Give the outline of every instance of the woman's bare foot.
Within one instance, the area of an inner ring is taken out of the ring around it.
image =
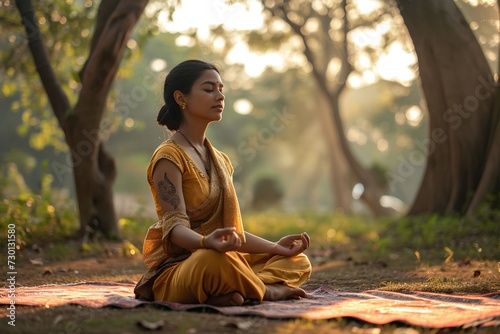
[[[266,291],[264,296],[264,300],[271,301],[281,300],[288,299],[298,299],[301,297],[306,297],[306,292],[299,288],[294,288],[281,284],[266,284]]]
[[[227,294],[218,296],[209,296],[205,303],[209,305],[218,306],[240,306],[244,303],[244,299],[242,295],[241,294],[237,292]]]

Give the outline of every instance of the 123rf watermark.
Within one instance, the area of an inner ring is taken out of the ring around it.
[[[16,302],[16,278],[17,274],[15,261],[16,259],[16,228],[15,224],[9,224],[7,232],[7,266],[8,270],[7,273],[8,293],[8,297],[10,302],[7,307],[8,313],[7,320],[8,318],[8,324],[15,327],[16,315],[16,310],[15,306]]]

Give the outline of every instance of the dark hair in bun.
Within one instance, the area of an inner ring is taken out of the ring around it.
[[[214,70],[218,73],[220,73],[219,69],[214,65],[200,60],[188,60],[178,64],[170,71],[165,80],[163,94],[165,104],[160,108],[157,118],[158,125],[166,125],[169,130],[178,130],[183,118],[182,112],[179,106],[175,100],[173,94],[177,90],[181,91],[184,94],[189,94],[194,83],[202,74],[206,70]]]

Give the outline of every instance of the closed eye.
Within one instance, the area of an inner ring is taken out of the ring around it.
[[[222,83],[218,83],[210,81],[206,81],[201,84],[202,87],[207,87],[202,89],[206,92],[211,92],[215,89],[218,89],[220,93],[223,93],[223,87],[224,87]],[[209,87],[211,88],[208,88]]]
[[[205,92],[209,93],[214,91],[214,89],[204,89]],[[222,94],[223,94],[223,90],[221,89],[218,91]]]

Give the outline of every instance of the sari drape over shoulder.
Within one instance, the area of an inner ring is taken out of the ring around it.
[[[187,208],[187,213],[172,211],[164,213],[159,220],[148,229],[143,246],[143,259],[149,271],[142,277],[135,290],[136,298],[147,299],[153,298],[151,289],[155,279],[160,275],[163,270],[189,257],[192,251],[176,246],[170,242],[169,234],[176,225],[183,225],[203,235],[207,235],[218,228],[229,227],[234,227],[241,240],[245,243],[245,235],[239,205],[232,181],[233,169],[229,160],[225,154],[215,149],[207,139],[207,147],[210,153],[211,167],[211,172],[209,184],[209,194],[205,201],[199,206],[195,208]],[[148,178],[152,173],[155,163],[162,158],[166,158],[170,160],[168,155],[162,155],[162,150],[174,150],[184,156],[191,161],[186,152],[172,140],[168,140],[157,148],[153,155],[148,172]]]

